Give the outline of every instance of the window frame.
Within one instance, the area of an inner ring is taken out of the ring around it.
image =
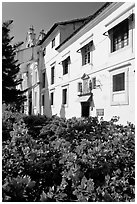
[[[112,70],[110,74],[111,78],[111,105],[127,105],[129,104],[129,100],[128,85],[129,78],[128,74],[129,68],[127,67],[121,67],[123,68],[118,68],[114,70]],[[114,78],[112,77],[120,74],[121,74],[124,73],[124,90],[114,91],[113,90],[113,80]],[[114,98],[117,98],[115,97],[119,98],[119,100],[115,100]],[[120,101],[120,97],[121,97],[125,98],[123,100],[121,99]]]
[[[92,44],[93,46],[92,42],[93,41],[90,42],[83,47],[81,48],[82,58],[82,66],[84,66],[90,64],[91,64],[92,58],[92,54],[91,56],[92,50]]]
[[[116,25],[108,31],[110,36],[110,53],[113,53],[118,51],[128,46],[129,46],[130,41],[129,40],[129,20],[127,17],[126,19]],[[127,35],[127,39],[124,40],[125,33]],[[117,41],[116,45],[114,45],[114,41],[116,40]],[[125,41],[127,41],[127,43],[125,46]],[[119,46],[121,42],[121,47],[119,47]],[[120,37],[120,42],[118,42],[119,40]],[[124,32],[123,30],[124,27]],[[122,30],[121,28],[122,26]],[[118,48],[115,48],[116,47]]]
[[[67,86],[63,86],[62,89],[62,106],[64,107],[68,107],[68,84]],[[64,101],[64,94],[63,94],[66,89],[66,95],[65,98],[66,96],[65,100],[65,104]]]
[[[67,57],[66,59],[62,61],[63,71],[63,76],[68,74],[69,72],[70,58],[71,57]],[[66,66],[67,66],[67,67],[66,68]]]

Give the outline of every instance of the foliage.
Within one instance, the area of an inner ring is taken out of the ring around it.
[[[24,116],[23,119],[25,123],[27,128],[28,128],[28,132],[33,138],[37,138],[39,135],[40,131],[43,125],[44,127],[45,123],[46,125],[48,120],[47,117],[43,115],[44,116],[40,115],[30,115],[28,116]]]
[[[15,87],[21,83],[21,79],[18,79],[17,76],[19,72],[19,63],[18,65],[16,58],[15,60],[16,51],[17,47],[22,43],[17,43],[16,45],[12,45],[12,39],[15,37],[10,37],[10,27],[13,21],[11,20],[7,21],[2,24],[2,102],[7,104],[11,104],[15,106],[18,110],[21,108],[21,105],[25,99],[25,98],[22,94],[24,93]]]
[[[11,140],[10,133],[11,130],[12,132],[13,128],[13,124],[18,122],[19,121],[23,121],[23,117],[25,117],[24,114],[20,113],[16,111],[15,107],[14,107],[9,104],[10,105],[3,104],[2,107],[2,139],[3,141],[7,140]]]
[[[103,121],[99,122],[96,118],[90,118],[86,119],[82,118],[74,118],[67,120],[54,116],[52,119],[45,120],[45,125],[41,130],[39,137],[35,137],[35,138],[28,134],[28,130],[24,122],[18,120],[13,126],[13,131],[11,131],[11,141],[3,142],[3,201],[43,201],[62,202],[66,201],[87,202],[104,202],[111,201],[115,202],[134,201],[135,195],[135,143],[134,145],[135,128],[133,124],[127,124],[127,126],[117,125],[113,119],[109,122]]]

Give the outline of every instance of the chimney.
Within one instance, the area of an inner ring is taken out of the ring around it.
[[[38,37],[38,42],[39,42],[43,39],[46,34],[44,33],[44,29],[42,29]]]

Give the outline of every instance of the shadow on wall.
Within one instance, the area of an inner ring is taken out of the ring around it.
[[[61,118],[65,118],[65,107],[63,106],[61,106],[60,112],[60,116]]]

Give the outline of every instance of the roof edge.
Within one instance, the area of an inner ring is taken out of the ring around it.
[[[57,50],[65,43],[71,38],[79,31],[89,22],[94,19],[101,13],[111,4],[114,2],[108,2],[106,3],[98,10],[92,15],[91,15],[87,17],[87,21],[81,26],[76,30],[66,39],[55,49]]]
[[[39,45],[41,45],[46,39],[53,31],[58,25],[62,25],[69,24],[74,22],[87,21],[89,17],[84,17],[82,18],[69,20],[55,23],[50,29],[45,36],[38,44]]]

